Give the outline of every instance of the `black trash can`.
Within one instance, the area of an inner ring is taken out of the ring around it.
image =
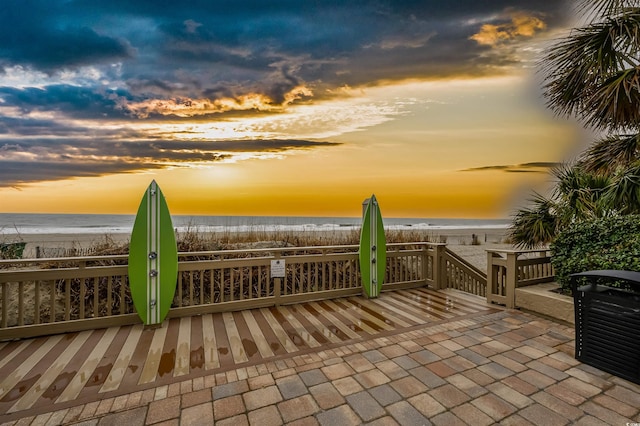
[[[570,275],[574,299],[576,339],[575,357],[582,362],[640,385],[640,272],[615,270],[595,270]]]

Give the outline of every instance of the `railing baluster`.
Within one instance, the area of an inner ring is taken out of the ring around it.
[[[177,293],[177,303],[178,307],[182,307],[184,305],[182,304],[183,298],[183,277],[184,273],[180,273],[178,274]]]
[[[94,277],[93,282],[93,300],[92,313],[94,318],[100,317],[99,312],[99,277]]]
[[[4,282],[0,284],[2,289],[2,310],[0,322],[0,326],[3,328],[7,328],[8,314],[8,288],[10,284]]]
[[[65,281],[65,310],[64,317],[66,321],[70,320],[71,302],[71,284],[70,286],[71,281],[68,277]]]
[[[298,275],[298,293],[300,294],[304,293],[304,262],[303,264],[302,262],[298,264],[298,268],[297,268],[299,271],[297,275]]]
[[[333,262],[329,261],[328,263],[329,273],[329,287],[330,289],[334,289],[334,277]]]
[[[50,283],[50,321],[51,323],[56,322],[55,309],[56,290],[56,285],[55,280],[51,280]]]
[[[205,287],[204,282],[205,284],[205,275],[206,271],[201,271],[199,274],[199,283],[200,305],[203,305],[205,302],[204,293],[205,295]]]
[[[194,271],[190,271],[189,274],[189,306],[193,306],[193,300],[194,290],[193,277]]]
[[[79,315],[79,319],[84,319],[85,317],[85,300],[86,288],[85,279],[80,279],[80,300]]]
[[[41,302],[40,285],[40,281],[36,280],[34,280],[34,289],[35,293],[34,308],[34,324],[40,324],[40,306]]]
[[[262,276],[263,270],[262,266],[258,266],[257,268],[258,272],[257,292],[257,297],[259,298],[263,296],[262,290],[263,292],[262,285]]]
[[[18,285],[18,325],[22,326],[23,324],[24,326],[24,282],[20,281]]]
[[[217,303],[215,298],[216,296],[216,270],[212,268],[210,271],[210,304]]]
[[[236,293],[235,268],[229,268],[229,292],[231,295],[231,301],[237,300],[236,299]]]
[[[120,300],[121,308],[120,313],[125,314],[129,312],[133,312],[133,306],[130,310],[127,302],[126,301],[127,289],[129,289],[128,280],[128,275],[126,276],[120,276]]]
[[[113,278],[114,277],[110,276],[107,279],[107,316],[111,316],[112,315],[113,295],[112,297],[113,285]]]

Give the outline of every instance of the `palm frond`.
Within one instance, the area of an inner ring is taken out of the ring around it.
[[[632,0],[580,0],[577,4],[577,12],[586,16],[594,20],[600,19],[604,16],[609,16],[621,13],[627,8],[637,6],[639,2]]]
[[[622,128],[638,124],[638,108],[632,109],[631,104],[640,97],[636,72],[640,47],[640,7],[630,11],[598,23],[577,29],[568,37],[558,42],[542,60],[542,69],[546,74],[544,90],[549,107],[560,115],[577,116],[596,128]],[[620,102],[619,107],[610,104]]]
[[[640,155],[640,133],[626,135],[611,135],[592,144],[590,148],[586,150],[580,158],[578,163],[586,172],[597,174],[612,174],[619,168],[626,168],[632,163],[638,160]]]
[[[613,177],[612,181],[603,197],[606,204],[616,211],[622,214],[636,214],[640,213],[640,161],[637,161],[628,167],[620,171]]]
[[[631,68],[619,72],[604,82],[585,102],[585,108],[589,111],[586,115],[586,123],[597,128],[622,129],[637,128],[640,123],[639,107],[640,103],[640,68]]]
[[[557,200],[557,215],[563,223],[569,223],[578,220],[588,219],[604,215],[606,211],[606,206],[602,204],[601,200],[603,196],[610,184],[610,179],[608,175],[591,173],[583,169],[579,163],[572,165],[564,165],[553,170],[552,172],[556,179],[556,185],[554,189],[553,197]]]
[[[514,214],[508,234],[513,244],[518,247],[528,249],[539,247],[548,244],[556,238],[558,228],[557,217],[555,214],[556,205],[552,200],[544,198],[542,195],[536,193],[530,201],[533,207],[520,209]]]

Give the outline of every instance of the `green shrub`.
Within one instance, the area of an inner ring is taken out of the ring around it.
[[[621,216],[597,219],[574,224],[561,232],[551,246],[553,252],[552,263],[555,270],[557,280],[564,291],[570,291],[569,274],[593,270],[612,269],[623,270],[640,271],[640,215]]]

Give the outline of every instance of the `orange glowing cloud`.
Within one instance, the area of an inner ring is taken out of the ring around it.
[[[546,29],[546,24],[541,19],[521,13],[514,13],[511,17],[511,22],[497,25],[491,24],[483,24],[479,32],[469,38],[475,40],[478,44],[483,45],[494,46],[504,42],[513,40],[522,37],[528,38],[534,36],[539,31]]]
[[[216,99],[193,99],[189,98],[171,99],[151,99],[140,102],[127,103],[120,107],[139,118],[147,118],[151,115],[161,115],[166,116],[171,115],[179,117],[190,117],[232,111],[280,111],[285,107],[304,97],[312,97],[314,92],[302,84],[285,93],[281,103],[275,103],[269,96],[258,93],[252,93],[238,96],[234,98],[227,97]]]

